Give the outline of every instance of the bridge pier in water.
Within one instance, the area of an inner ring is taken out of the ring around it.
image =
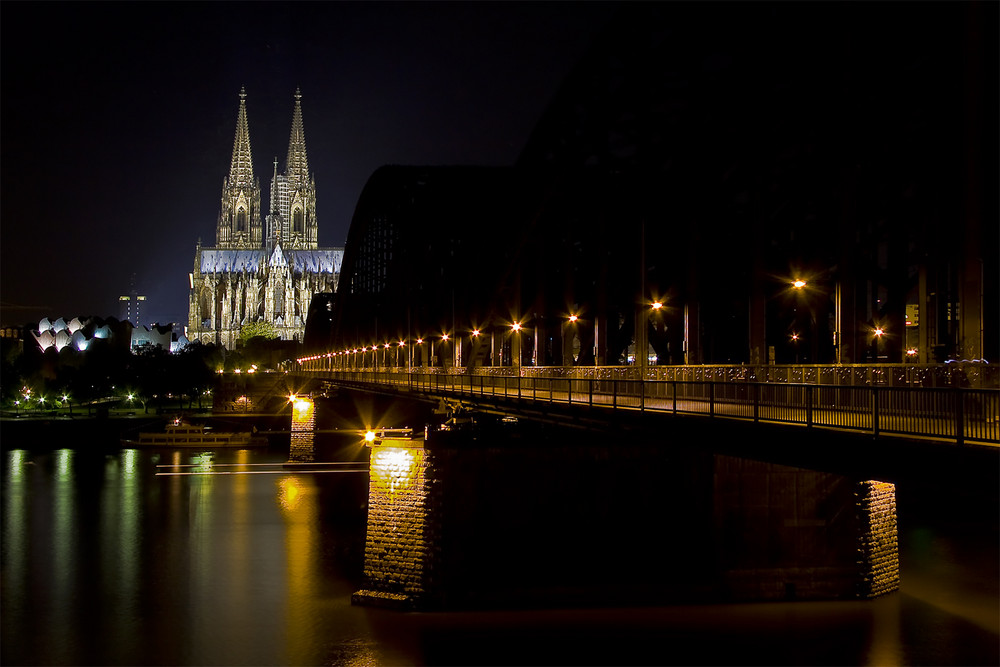
[[[561,442],[567,432],[515,436],[479,437],[460,431],[430,434],[429,440],[385,438],[372,444],[363,586],[353,597],[354,603],[416,609],[559,605],[872,598],[897,589],[899,578],[896,544],[895,491],[891,484],[647,443],[607,444]]]
[[[315,429],[315,403],[311,397],[297,396],[291,400],[292,406],[290,437],[289,462],[313,462],[315,458],[314,433]]]

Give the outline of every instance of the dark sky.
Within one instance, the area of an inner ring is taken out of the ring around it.
[[[186,322],[188,282],[196,240],[214,244],[222,181],[229,171],[240,87],[245,85],[254,164],[266,206],[273,158],[283,167],[288,142],[295,89],[300,87],[309,161],[316,180],[320,246],[343,246],[358,195],[370,174],[382,164],[512,164],[563,79],[615,11],[612,5],[593,3],[168,3],[6,3],[2,4],[2,210],[0,244],[0,323],[13,324],[80,315],[118,316],[117,296],[127,292],[133,272],[140,292],[149,296],[149,319]]]

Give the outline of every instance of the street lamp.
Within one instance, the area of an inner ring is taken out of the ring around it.
[[[874,337],[875,345],[875,363],[878,363],[880,356],[880,345],[882,338],[885,334],[884,328],[879,325],[875,325],[875,327],[872,332]]]
[[[446,347],[445,345],[450,339],[449,334],[447,333],[443,332],[441,338],[442,343],[441,348],[442,355],[441,364],[443,370],[448,368],[449,366],[445,364],[445,359],[444,355]],[[451,351],[452,361],[452,365],[454,365],[454,351],[453,347]]]
[[[520,338],[519,334],[522,329],[522,325],[516,321],[511,325],[512,335],[511,343],[512,363],[512,367],[517,369],[518,374],[520,374],[521,360]]]
[[[562,337],[562,362],[564,366],[572,366],[576,360],[573,347],[577,337],[576,325],[579,319],[578,314],[570,313],[565,324],[561,329]],[[567,336],[570,340],[567,346]]]

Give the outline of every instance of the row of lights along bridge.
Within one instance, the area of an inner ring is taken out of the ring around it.
[[[371,354],[372,366],[377,367],[379,363],[378,353],[382,351],[382,364],[386,365],[386,354],[395,347],[394,357],[401,349],[407,349],[407,368],[413,368],[413,346],[421,346],[426,343],[430,345],[430,359],[435,360],[434,347],[436,342],[442,347],[453,339],[453,335],[443,331],[438,337],[419,337],[412,341],[400,340],[395,343],[386,342],[350,347],[342,350],[304,357],[297,359],[299,364],[325,358],[342,361],[341,365],[345,367],[366,367],[367,355]],[[518,335],[527,329],[522,322],[516,320],[508,325],[511,334]],[[876,325],[872,332],[875,341],[879,343],[886,332],[882,326]],[[790,284],[794,290],[804,290],[807,286],[807,280],[797,279]],[[650,310],[655,312],[663,308],[664,304],[657,299],[649,303]],[[483,335],[481,329],[473,327],[469,332],[469,336],[473,341]],[[579,315],[571,314],[567,318],[568,325],[575,325],[581,321]],[[520,356],[517,352],[512,355],[511,366],[516,367],[520,366]],[[798,342],[801,335],[797,332],[792,332],[791,336],[792,342]],[[905,353],[911,357],[916,355],[917,350],[910,348]],[[358,364],[358,354],[362,356]]]

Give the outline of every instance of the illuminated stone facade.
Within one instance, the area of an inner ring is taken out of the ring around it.
[[[190,281],[188,338],[234,349],[242,326],[254,322],[268,322],[282,340],[302,340],[310,301],[315,293],[336,291],[344,249],[318,247],[315,182],[308,170],[300,92],[296,91],[291,132],[285,170],[279,175],[276,160],[272,177],[270,214],[263,216],[259,181],[254,174],[246,105],[246,94],[241,89],[236,131],[229,176],[224,180],[214,246],[197,246]]]

